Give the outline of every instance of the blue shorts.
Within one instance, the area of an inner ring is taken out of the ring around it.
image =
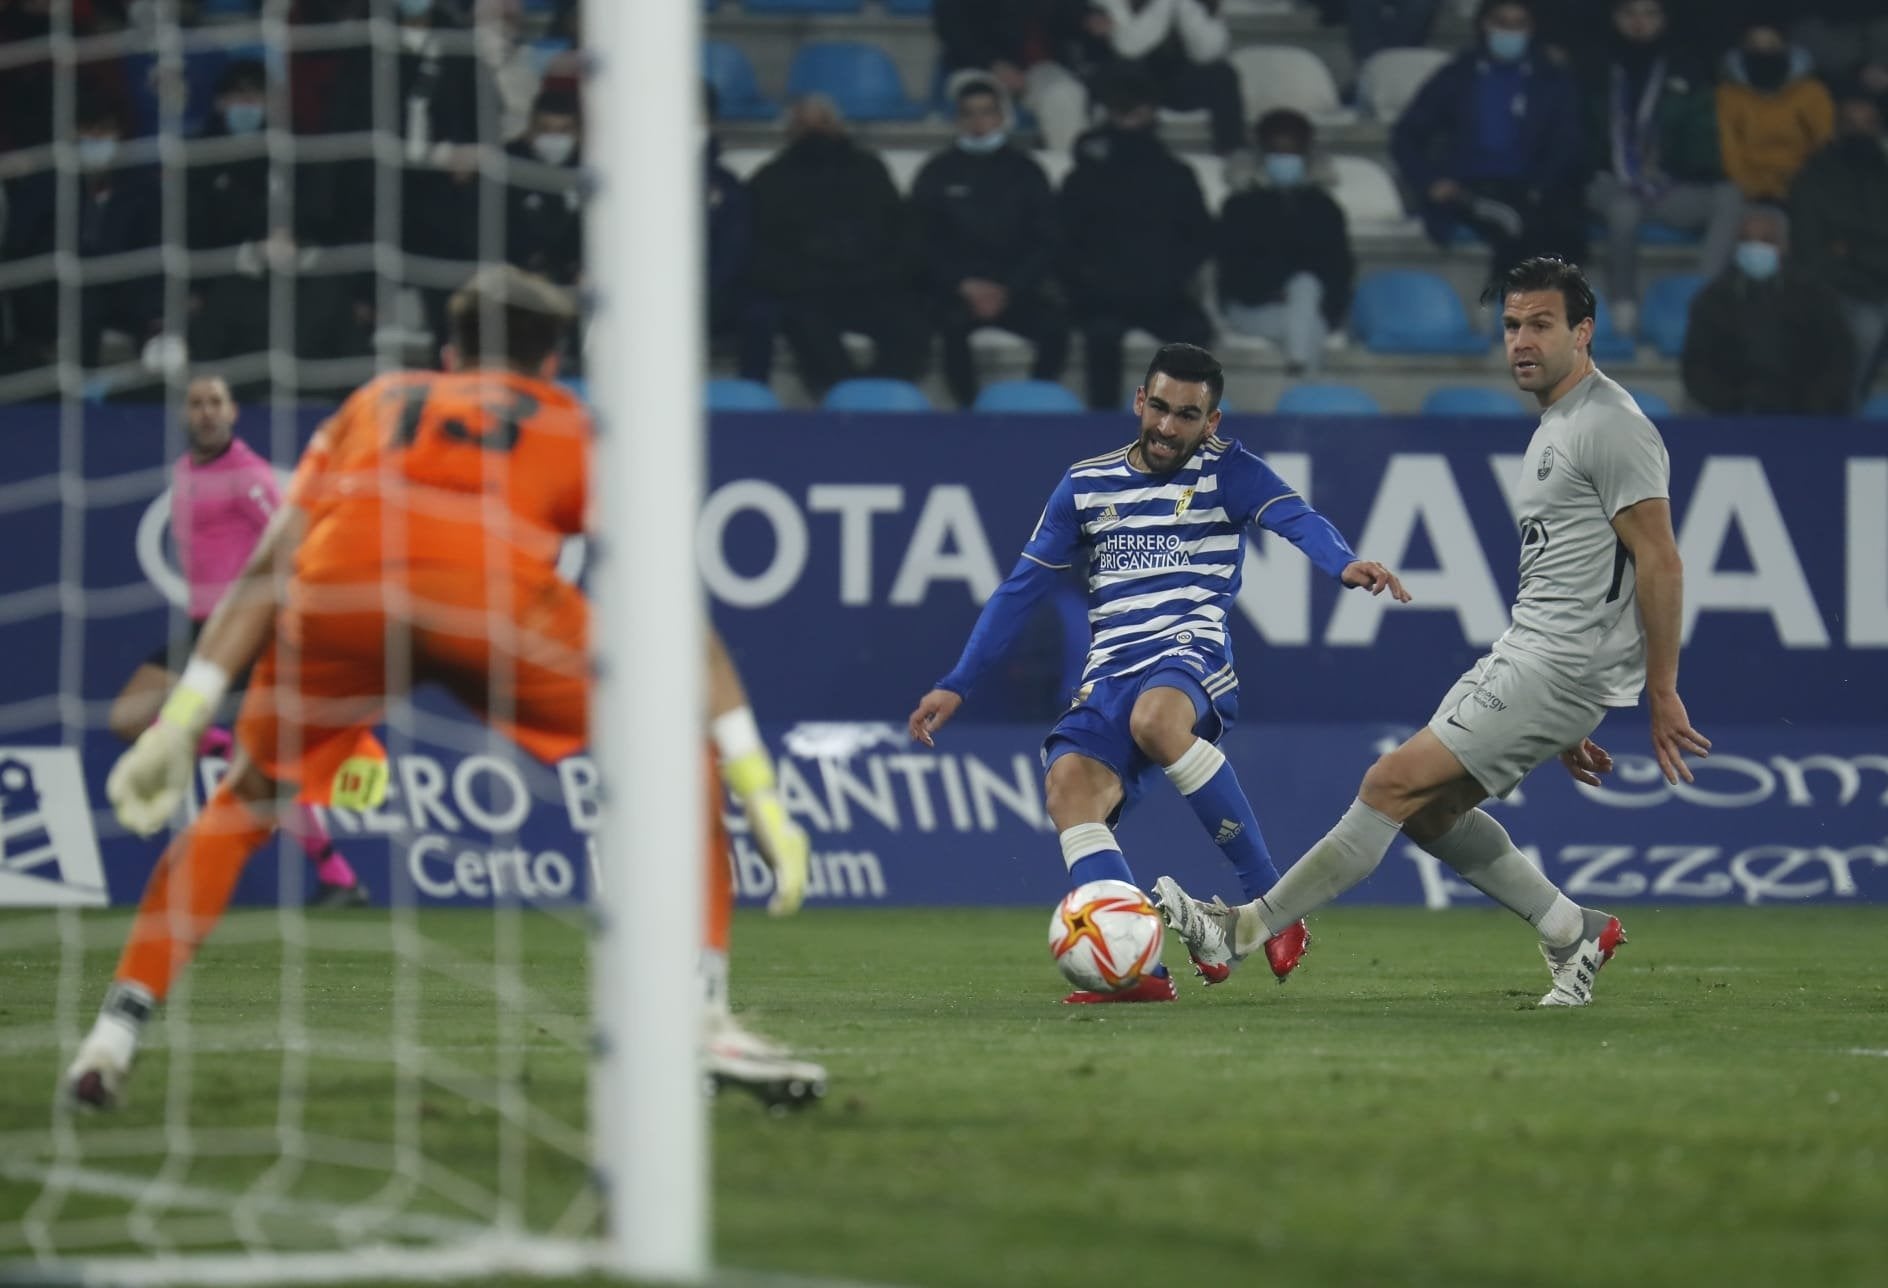
[[[1238,689],[1229,665],[1211,654],[1187,650],[1161,659],[1147,671],[1095,681],[1078,689],[1071,706],[1047,735],[1040,754],[1045,773],[1062,755],[1081,754],[1110,768],[1122,782],[1123,801],[1107,821],[1112,827],[1139,796],[1149,776],[1160,771],[1134,741],[1130,731],[1130,714],[1137,698],[1149,688],[1172,687],[1189,696],[1196,714],[1195,735],[1216,744],[1237,721]]]

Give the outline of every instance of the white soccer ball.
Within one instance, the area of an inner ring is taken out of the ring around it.
[[[1140,889],[1126,882],[1109,879],[1087,883],[1070,892],[1055,908],[1049,929],[1049,949],[1064,977],[1079,990],[1110,992],[1130,988],[1158,965],[1165,930],[1158,911]]]

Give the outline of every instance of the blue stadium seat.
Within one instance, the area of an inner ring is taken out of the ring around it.
[[[1381,415],[1380,405],[1368,391],[1355,386],[1338,384],[1300,384],[1286,390],[1280,397],[1276,409],[1281,414],[1314,415]]]
[[[928,105],[911,101],[895,64],[886,52],[875,45],[849,41],[826,41],[803,44],[794,57],[788,76],[789,98],[818,92],[831,96],[850,120],[862,121],[913,120],[928,115]]]
[[[1462,417],[1491,416],[1522,416],[1524,409],[1517,396],[1503,391],[1477,386],[1443,386],[1432,391],[1425,397],[1420,410],[1423,415]]]
[[[920,16],[930,16],[934,10],[932,0],[883,0],[884,7],[888,13],[895,15]]]
[[[1439,275],[1427,271],[1403,269],[1370,273],[1360,282],[1351,308],[1353,333],[1370,350],[1381,353],[1432,354],[1477,354],[1487,351],[1491,338],[1475,332],[1453,287]]]
[[[972,410],[980,412],[1054,413],[1079,412],[1085,409],[1082,399],[1059,383],[1043,380],[1019,379],[994,382],[982,388],[973,404]]]
[[[1605,298],[1596,292],[1596,304],[1595,329],[1591,349],[1592,356],[1599,361],[1631,361],[1636,353],[1636,342],[1631,338],[1617,331]]]
[[[1679,228],[1653,220],[1645,220],[1639,227],[1639,243],[1647,245],[1694,245],[1700,243],[1703,237],[1703,227],[1688,229]]]
[[[1666,417],[1674,414],[1674,410],[1666,399],[1655,393],[1638,389],[1627,389],[1642,410],[1648,417]]]
[[[777,411],[782,408],[779,400],[768,386],[755,380],[728,378],[712,378],[706,382],[704,393],[706,409],[711,412],[728,411]]]
[[[259,8],[258,0],[200,0],[199,10],[202,15],[208,17],[226,16],[231,17],[255,17]]]
[[[741,6],[744,12],[750,14],[848,14],[859,13],[863,7],[863,0],[741,0]]]
[[[705,39],[702,43],[703,76],[715,89],[719,116],[726,120],[773,120],[778,114],[779,108],[761,93],[753,66],[742,48],[725,41]]]
[[[839,382],[829,390],[821,404],[824,410],[855,412],[921,412],[934,410],[923,390],[908,381],[884,378],[856,378]]]
[[[1641,310],[1641,336],[1653,343],[1661,354],[1669,358],[1676,358],[1682,355],[1692,299],[1704,284],[1704,279],[1698,274],[1677,274],[1661,278],[1651,283],[1645,294]]]
[[[1875,421],[1888,421],[1888,391],[1874,394],[1868,398],[1860,409],[1858,414],[1861,419]]]

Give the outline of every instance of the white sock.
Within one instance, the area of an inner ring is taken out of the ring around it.
[[[1554,902],[1534,923],[1543,941],[1553,948],[1567,948],[1578,941],[1584,929],[1584,916],[1582,908],[1557,891]]]
[[[1421,845],[1424,850],[1445,863],[1484,893],[1538,928],[1563,896],[1541,870],[1516,848],[1502,824],[1484,810],[1477,808],[1464,813],[1445,834]]]
[[[1075,825],[1061,832],[1059,839],[1066,866],[1071,869],[1080,860],[1091,855],[1107,851],[1119,851],[1119,846],[1112,831],[1103,823],[1086,823]]]
[[[702,982],[705,1008],[710,1017],[723,1016],[729,1014],[728,980],[729,967],[727,952],[718,949],[704,948],[701,955],[699,968]]]
[[[1366,878],[1379,865],[1403,827],[1357,798],[1334,827],[1283,875],[1279,882],[1260,899],[1241,908],[1233,950],[1243,955],[1257,950],[1268,939],[1304,918],[1306,914],[1332,901]]]
[[[1184,796],[1190,796],[1208,782],[1226,762],[1224,754],[1210,742],[1196,738],[1193,744],[1175,761],[1164,769],[1165,774],[1176,789]]]

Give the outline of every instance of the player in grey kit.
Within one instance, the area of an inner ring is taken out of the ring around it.
[[[1668,457],[1658,432],[1623,388],[1595,368],[1590,355],[1595,298],[1580,268],[1557,259],[1534,257],[1512,268],[1490,290],[1502,303],[1507,356],[1517,386],[1535,395],[1543,410],[1523,463],[1517,498],[1521,536],[1520,583],[1511,626],[1448,693],[1425,729],[1375,762],[1340,822],[1261,898],[1235,908],[1193,900],[1168,876],[1155,883],[1164,917],[1198,960],[1235,961],[1369,876],[1401,833],[1537,928],[1553,981],[1542,1006],[1589,1004],[1596,974],[1626,937],[1617,917],[1574,904],[1516,849],[1501,823],[1477,806],[1490,796],[1505,797],[1537,766],[1557,756],[1576,780],[1596,786],[1613,761],[1590,737],[1609,707],[1633,706],[1647,690],[1653,750],[1667,782],[1693,778],[1682,757],[1708,755],[1710,741],[1693,729],[1677,690],[1683,574],[1671,523]]]

